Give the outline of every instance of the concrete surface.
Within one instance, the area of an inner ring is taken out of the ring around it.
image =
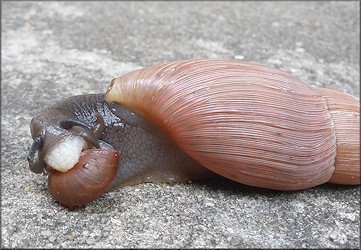
[[[360,8],[357,2],[122,2],[2,2],[2,12],[1,157],[1,248],[67,247],[85,247],[89,248],[112,247],[238,248],[260,247],[265,248],[360,248],[360,187],[324,185],[303,191],[288,193],[262,190],[245,186],[221,179],[179,185],[157,184],[144,184],[109,193],[86,207],[70,211],[57,204],[47,192],[47,178],[29,172],[26,160],[27,151],[31,143],[29,124],[31,118],[39,109],[71,95],[103,92],[113,77],[140,67],[170,60],[201,57],[212,58],[232,58],[260,62],[280,68],[315,86],[328,86],[359,96],[360,71]]]

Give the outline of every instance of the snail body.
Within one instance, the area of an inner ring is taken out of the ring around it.
[[[59,139],[68,133],[83,137],[88,143],[87,148],[100,147],[97,142],[101,141],[120,151],[122,155],[117,176],[107,190],[112,190],[125,185],[131,185],[143,182],[179,182],[204,178],[217,174],[246,185],[279,190],[297,190],[309,188],[328,182],[350,185],[360,185],[359,101],[352,96],[338,91],[313,87],[277,69],[253,63],[229,60],[193,60],[172,62],[143,68],[113,79],[105,94],[80,96],[71,98],[37,115],[32,121],[32,134],[34,142],[29,155],[30,168],[35,172],[40,172],[50,167],[43,159],[49,150],[44,148],[47,138],[55,138],[50,145],[59,145]],[[34,163],[34,153],[39,150],[39,163]],[[53,115],[55,108],[60,114]]]

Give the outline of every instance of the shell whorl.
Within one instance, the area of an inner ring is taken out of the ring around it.
[[[253,63],[230,60],[207,59],[201,60],[178,61],[152,66],[137,70],[114,79],[108,89],[104,99],[108,102],[123,105],[147,119],[167,134],[183,150],[202,165],[227,178],[247,185],[280,190],[296,190],[312,187],[329,181],[335,169],[336,153],[336,135],[335,126],[325,98],[320,91],[278,69]]]
[[[351,185],[355,185],[360,184],[360,108],[359,100],[352,96],[332,89],[320,88],[315,89],[326,99],[327,105],[335,128],[337,151],[335,163],[335,170],[329,182],[333,183]]]

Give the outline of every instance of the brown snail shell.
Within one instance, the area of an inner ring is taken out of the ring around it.
[[[247,185],[280,190],[299,190],[319,185],[328,182],[351,184],[360,184],[359,135],[359,101],[347,94],[315,88],[278,69],[253,63],[230,60],[218,60],[201,60],[179,61],[143,68],[113,79],[105,95],[105,100],[109,103],[116,103],[125,107],[142,116],[165,133],[184,151],[203,166],[222,176]]]
[[[52,196],[59,202],[68,207],[72,207],[84,205],[96,199],[105,193],[117,174],[119,163],[119,152],[114,150],[94,149],[90,149],[81,153],[80,159],[73,168],[66,172],[65,173],[56,171],[49,176],[48,183],[49,190]]]
[[[317,88],[317,90],[326,100],[331,117],[335,127],[336,143],[337,147],[336,151],[335,170],[329,182],[338,184],[353,185],[360,184],[360,121],[359,112],[360,108],[359,101],[352,96],[332,89],[321,88]]]

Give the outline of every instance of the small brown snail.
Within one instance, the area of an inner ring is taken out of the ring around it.
[[[109,186],[112,182],[117,174],[119,163],[119,152],[114,150],[92,149],[91,150],[87,150],[81,153],[79,160],[74,167],[64,173],[57,171],[51,174],[48,179],[50,193],[59,202],[69,207],[84,205],[94,200],[106,192]]]
[[[359,100],[352,96],[335,90],[312,87],[280,70],[258,64],[233,60],[199,59],[172,62],[143,68],[113,79],[106,93],[71,97],[49,108],[44,109],[31,120],[31,131],[34,141],[29,153],[28,159],[31,171],[38,173],[50,173],[50,180],[57,171],[65,172],[77,165],[78,158],[93,148],[101,148],[102,152],[111,151],[110,157],[115,157],[114,149],[122,152],[116,176],[112,182],[97,195],[120,187],[145,182],[180,182],[205,178],[217,174],[246,185],[279,190],[297,190],[309,188],[328,182],[349,185],[360,185],[360,143]],[[83,205],[87,202],[76,202],[76,190],[72,190],[74,198],[61,199],[52,194],[58,201],[69,206]],[[80,162],[97,162],[82,158]],[[38,150],[38,159],[35,163],[35,154]],[[85,157],[96,158],[93,153]],[[73,175],[69,172],[65,180]]]

